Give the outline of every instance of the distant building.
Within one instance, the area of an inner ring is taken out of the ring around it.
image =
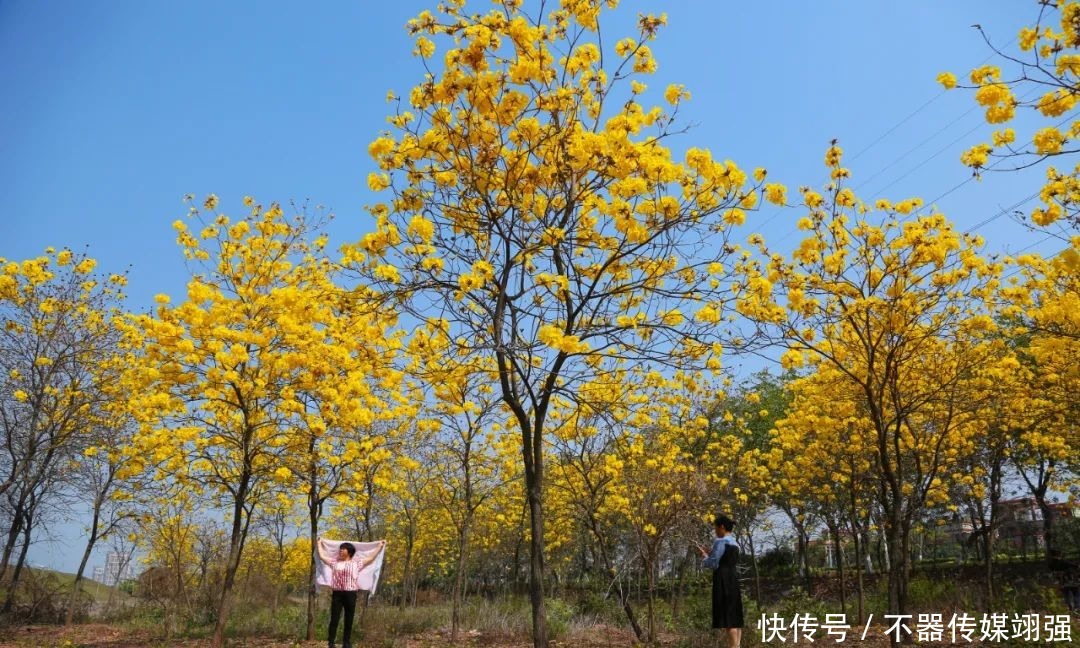
[[[1043,550],[1045,544],[1043,529],[1043,515],[1034,496],[1000,501],[1001,519],[999,530],[999,547],[1014,552],[1018,551],[1025,556],[1030,552],[1036,553]]]
[[[1069,517],[1080,518],[1080,504],[1066,501],[1066,502],[1049,503],[1049,508],[1054,511],[1054,516],[1061,518],[1065,518]]]
[[[104,566],[99,566],[94,568],[94,580],[102,583],[108,586],[115,586],[124,581],[134,579],[135,576],[131,557],[117,552],[109,552],[106,557],[106,562]]]

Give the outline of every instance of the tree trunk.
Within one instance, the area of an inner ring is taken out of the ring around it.
[[[101,507],[100,498],[95,498],[94,508],[90,530],[84,553],[74,578],[65,617],[65,625],[71,625],[74,620],[75,609],[85,568],[97,539],[100,509]],[[113,584],[113,588],[119,584],[119,574]]]
[[[545,583],[544,546],[543,475],[543,445],[542,430],[544,413],[540,407],[534,411],[535,422],[528,416],[511,394],[502,369],[500,368],[504,398],[514,411],[521,431],[526,497],[529,510],[530,536],[530,568],[529,593],[532,615],[533,640],[534,648],[548,648],[545,599],[544,594]]]
[[[672,620],[678,620],[684,591],[685,577],[689,548],[679,560],[677,569],[673,570],[671,581],[671,616]]]
[[[861,542],[863,553],[863,562],[865,566],[865,572],[871,575],[876,574],[873,561],[872,548],[869,531],[865,530],[866,531],[860,531]]]
[[[513,592],[516,593],[520,591],[519,586],[521,582],[521,557],[523,540],[525,535],[525,511],[523,510],[519,520],[519,527],[517,537],[515,542],[511,581],[514,587]],[[527,499],[524,504],[525,509],[529,505]]]
[[[29,548],[32,531],[32,513],[28,512],[24,515],[23,538],[23,542],[10,583],[6,599],[2,611],[5,616],[10,614],[13,607],[15,594],[19,583],[26,556]]]
[[[1048,566],[1053,566],[1054,559],[1059,553],[1053,542],[1053,526],[1054,510],[1048,503],[1045,498],[1045,489],[1036,498],[1043,517],[1043,538],[1045,550],[1045,556]]]
[[[838,523],[832,522],[829,525],[830,531],[833,537],[834,545],[834,553],[836,561],[840,583],[840,593],[841,611],[846,617],[846,584],[843,560],[842,548]]]
[[[796,526],[797,536],[797,550],[798,554],[797,558],[799,566],[799,572],[802,577],[806,591],[809,593],[812,587],[808,559],[808,535],[801,524]]]
[[[235,576],[238,568],[241,551],[239,546],[231,543],[229,557],[221,593],[218,604],[216,620],[211,642],[212,648],[221,648],[224,643],[224,633],[231,610],[232,600],[232,591],[235,581]]]
[[[854,486],[854,480],[852,480],[849,495],[850,510],[848,520],[855,546],[855,564],[857,580],[857,603],[858,623],[861,624],[863,620],[864,606],[863,552],[864,552],[862,527],[859,522],[859,508],[857,502],[857,496]]]
[[[855,549],[856,556],[855,561],[857,580],[857,593],[858,597],[857,604],[858,623],[861,625],[864,613],[864,580],[863,576],[864,570],[862,553],[863,553],[860,530],[856,529],[854,533]]]
[[[10,559],[16,545],[24,523],[25,514],[22,509],[22,500],[14,508],[11,525],[8,531],[2,557],[0,557],[0,582],[2,582],[7,573],[10,563]]]
[[[245,507],[250,485],[249,476],[243,476],[234,501],[233,515],[229,555],[217,609],[217,616],[211,642],[212,648],[222,648],[224,641],[224,633],[231,610],[232,600],[232,592],[241,557],[250,517]]]
[[[888,586],[889,613],[896,615],[905,615],[907,600],[907,593],[910,574],[910,553],[908,530],[898,518],[899,514],[891,514],[890,519],[890,527],[887,532],[888,538],[887,546],[891,546],[899,555],[893,556],[889,562],[888,575]],[[911,642],[912,634],[901,632],[900,642],[907,643]],[[893,645],[897,645],[894,634],[889,634],[890,641]]]
[[[755,600],[759,608],[761,607],[761,580],[755,546],[753,540],[753,535],[747,528],[746,536],[751,556],[755,587]]]
[[[851,517],[851,534],[855,541],[855,571],[856,585],[859,589],[859,623],[863,623],[863,607],[865,600],[865,590],[863,582],[863,572],[865,567],[863,564],[863,555],[865,552],[865,547],[863,543],[863,532],[859,525],[858,517]]]
[[[471,514],[466,512],[459,535],[458,551],[455,580],[452,595],[452,620],[450,641],[453,645],[457,640],[457,635],[460,625],[460,610],[462,601],[465,578],[465,566],[469,534],[469,530]]]
[[[648,642],[651,644],[655,643],[656,632],[655,627],[655,612],[654,608],[655,590],[655,571],[652,558],[651,556],[646,559],[644,567],[646,571],[647,593]]]
[[[986,611],[991,613],[994,598],[993,585],[994,543],[997,526],[997,518],[999,513],[1002,482],[1002,457],[995,457],[996,461],[992,464],[991,477],[989,516],[986,527],[985,550],[985,573]]]
[[[993,558],[992,539],[991,535],[992,531],[988,528],[988,532],[984,539],[985,546],[984,567],[985,589],[985,598],[984,611],[988,613],[992,611],[994,594],[993,591]]]
[[[807,554],[808,548],[809,535],[807,531],[805,522],[801,520],[793,509],[785,508],[785,512],[790,520],[796,532],[796,553],[797,551],[796,560],[799,567],[799,574],[802,578],[807,592],[811,591],[812,586]]]
[[[891,572],[893,562],[890,556],[890,539],[884,534],[880,534],[879,538],[880,550],[881,554],[880,558],[881,562],[881,566],[884,571]]]
[[[617,591],[625,614],[632,629],[639,640],[642,638],[644,633],[629,600],[629,593],[623,585],[621,578],[617,578]]]
[[[403,612],[409,599],[411,572],[411,561],[413,550],[414,541],[412,529],[410,527],[406,535],[405,557],[404,559],[402,577],[402,588],[401,599],[399,609]]]
[[[535,470],[526,470],[526,483],[530,517],[530,570],[529,593],[532,611],[533,639],[534,648],[547,648],[546,610],[544,596],[544,523],[540,477]]]

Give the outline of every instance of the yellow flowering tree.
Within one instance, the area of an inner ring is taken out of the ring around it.
[[[1027,167],[1047,160],[1060,161],[1064,168],[1053,165],[1046,168],[1046,182],[1039,193],[1043,204],[1032,211],[1030,219],[1042,227],[1062,220],[1074,227],[1080,226],[1080,166],[1067,161],[1076,152],[1075,141],[1080,131],[1080,122],[1071,115],[1080,94],[1080,1],[1047,2],[1039,0],[1035,23],[1020,29],[1015,42],[1020,52],[1008,52],[994,45],[990,37],[983,33],[987,45],[1006,65],[1006,69],[990,64],[970,70],[969,84],[959,85],[956,75],[949,72],[940,73],[938,80],[947,90],[959,86],[974,91],[974,100],[985,109],[985,120],[1001,127],[993,133],[990,141],[976,144],[962,154],[961,161],[977,173],[1004,160],[1012,160],[1017,168]],[[1019,109],[1034,109],[1042,119],[1043,126],[1031,133],[1022,133],[1019,138],[1012,125]]]
[[[1032,380],[1021,386],[1019,393],[1025,402],[1023,434],[1013,440],[1010,457],[1025,483],[1036,500],[1043,514],[1043,530],[1047,560],[1053,562],[1063,549],[1056,541],[1054,531],[1055,511],[1049,498],[1052,490],[1069,491],[1080,473],[1080,407],[1075,396],[1080,388],[1080,343],[1076,337],[1036,336],[1032,338],[1029,346],[1018,349],[1020,362]]]
[[[258,529],[253,530],[245,548],[244,556],[239,570],[243,585],[238,587],[251,606],[264,604],[269,598],[271,615],[277,616],[283,594],[306,591],[311,578],[310,569],[311,545],[306,537],[293,538],[294,534],[301,527],[302,521],[296,514],[297,509],[283,498],[281,506],[259,520]]]
[[[1024,438],[1028,430],[1040,428],[1044,409],[1040,404],[1034,368],[1022,362],[1017,347],[1023,341],[1022,336],[1015,336],[1011,339],[1003,337],[988,348],[988,355],[982,369],[972,383],[970,398],[980,409],[975,421],[984,428],[977,434],[980,441],[961,457],[949,482],[952,495],[946,509],[959,514],[958,503],[962,504],[972,525],[972,533],[967,543],[979,542],[984,568],[984,604],[989,611],[994,603],[994,573],[995,543],[1001,518],[1001,501],[1007,480],[1010,461],[1017,459],[1017,452],[1023,452]]]
[[[666,141],[679,132],[675,119],[689,92],[675,84],[663,93],[666,106],[644,106],[644,77],[657,68],[649,44],[664,22],[664,16],[641,16],[638,33],[611,43],[600,38],[600,13],[616,2],[569,0],[545,15],[527,15],[518,0],[504,0],[486,13],[467,13],[462,2],[443,3],[438,15],[426,11],[408,24],[428,76],[405,98],[389,97],[399,107],[389,120],[392,127],[368,148],[380,168],[369,176],[369,187],[390,197],[369,207],[377,229],[345,253],[346,262],[364,267],[384,293],[398,287],[405,307],[427,318],[434,314],[447,320],[457,350],[493,359],[499,379],[497,390],[516,420],[530,511],[530,591],[535,645],[546,646],[544,615],[544,435],[551,400],[559,393],[573,400],[575,386],[621,356],[662,362],[692,360],[718,367],[717,323],[727,314],[722,284],[730,270],[728,231],[758,199],[744,172],[731,162],[716,161],[708,151],[691,147],[680,161],[671,154]]]
[[[3,606],[5,613],[10,611],[42,504],[53,501],[70,472],[71,462],[98,438],[112,436],[107,424],[108,394],[105,388],[112,378],[107,363],[121,337],[114,322],[123,304],[125,275],[101,276],[94,272],[96,262],[84,253],[49,248],[42,256],[21,261],[0,259],[0,446],[0,493],[8,499],[10,517],[0,557],[0,580],[7,580],[7,594]]]
[[[705,438],[706,444],[694,453],[712,461],[701,468],[714,475],[708,492],[715,494],[715,500],[709,502],[710,509],[726,513],[737,523],[739,541],[744,542],[752,564],[756,600],[761,603],[761,584],[755,535],[770,523],[765,515],[774,502],[771,493],[774,473],[769,467],[766,455],[776,423],[788,413],[792,396],[787,386],[796,378],[792,371],[776,376],[763,369],[729,391],[718,392],[715,400],[708,405],[709,430]],[[723,382],[730,389],[733,381],[729,378]]]
[[[636,383],[633,396],[639,400],[625,418],[622,428],[612,444],[613,465],[619,466],[613,485],[613,494],[608,503],[625,522],[631,531],[631,544],[641,565],[646,581],[647,641],[656,641],[657,624],[655,606],[659,562],[666,552],[688,552],[687,538],[679,532],[686,527],[688,520],[699,520],[710,488],[702,488],[699,479],[704,465],[721,465],[733,463],[734,453],[722,460],[711,462],[691,451],[705,436],[709,423],[699,407],[695,376],[677,376],[670,382],[656,372],[651,372]],[[709,472],[721,487],[726,484],[726,475]],[[622,399],[633,401],[625,393]]]
[[[394,421],[414,413],[416,409],[402,391],[402,373],[392,365],[400,343],[398,334],[392,331],[397,315],[379,306],[376,296],[361,286],[342,289],[335,268],[324,257],[296,269],[307,276],[298,280],[303,289],[292,290],[293,312],[276,318],[281,337],[288,340],[290,381],[280,394],[286,400],[281,425],[290,430],[281,466],[275,470],[275,478],[288,492],[302,495],[307,514],[309,547],[317,547],[320,523],[328,501],[352,495],[363,489],[367,472],[387,458],[390,439],[385,430],[394,429]],[[313,551],[309,559],[306,636],[310,641],[315,637],[317,555]]]
[[[1080,1],[1066,0],[1059,2],[1038,2],[1034,23],[1021,27],[1016,38],[1017,53],[999,48],[984,34],[987,44],[1005,66],[984,65],[971,71],[969,87],[978,103],[986,107],[986,122],[1003,125],[993,133],[991,142],[977,144],[963,154],[962,161],[978,173],[993,158],[1016,161],[1016,168],[1046,163],[1046,181],[1038,192],[1042,204],[1031,212],[1031,221],[1045,227],[1063,223],[1074,230],[1080,226],[1080,165],[1072,161],[1080,125],[1073,112],[1080,93]],[[1024,278],[1002,291],[1006,311],[1011,319],[1020,321],[1019,335],[1031,334],[1030,361],[1048,364],[1035,372],[1038,378],[1050,377],[1046,395],[1055,395],[1075,387],[1075,372],[1057,363],[1076,356],[1077,318],[1080,295],[1076,278],[1080,267],[1080,236],[1072,235],[1066,247],[1050,260],[1031,255],[1017,260]],[[1077,455],[1076,411],[1068,406],[1072,399],[1058,402],[1056,416],[1025,433],[1024,452],[1014,455],[1017,465],[1043,510],[1045,531],[1052,538],[1053,510],[1046,505],[1045,496],[1051,482],[1061,484],[1070,459]],[[1018,109],[1031,108],[1039,117],[1033,132],[1018,136],[1011,126]],[[956,76],[946,71],[938,79],[946,88],[957,87]]]
[[[71,468],[75,488],[81,500],[89,505],[89,520],[85,528],[86,540],[83,554],[73,580],[71,595],[64,622],[70,625],[74,620],[81,583],[91,554],[98,543],[123,530],[136,515],[137,509],[131,493],[142,486],[138,478],[122,478],[122,470],[129,459],[123,448],[129,443],[135,428],[127,403],[123,382],[120,378],[133,356],[121,345],[121,350],[100,358],[92,370],[101,383],[100,399],[94,408],[95,418],[92,425],[85,430],[85,445],[82,452],[73,457]]]
[[[432,536],[432,530],[440,530],[432,519],[434,492],[438,487],[438,476],[431,471],[430,465],[418,459],[422,447],[430,443],[430,431],[425,432],[421,429],[410,435],[412,441],[405,446],[400,448],[394,459],[395,486],[387,492],[385,521],[388,535],[396,539],[393,545],[388,546],[388,551],[394,551],[396,559],[389,562],[383,578],[399,584],[400,590],[399,606],[403,609],[410,602],[415,604],[417,591],[420,582],[433,564],[432,556],[435,550],[440,547],[440,538]]]
[[[559,493],[565,508],[560,514],[590,537],[594,556],[609,589],[613,588],[629,624],[639,641],[645,637],[630,598],[630,591],[623,582],[626,566],[619,561],[619,547],[627,518],[625,512],[630,505],[617,483],[624,466],[616,451],[616,445],[623,433],[621,422],[632,399],[625,398],[627,387],[635,384],[623,371],[609,375],[610,380],[596,379],[588,388],[593,395],[590,406],[570,408],[563,412],[556,412],[552,442],[553,458],[549,488]]]
[[[157,488],[139,517],[136,544],[144,550],[143,562],[147,568],[140,576],[137,592],[142,598],[152,601],[162,608],[164,619],[163,628],[167,638],[180,627],[180,615],[191,603],[198,578],[197,536],[199,523],[191,493],[173,485]]]
[[[205,202],[206,215],[193,206],[189,220],[202,226],[193,232],[185,221],[177,221],[178,242],[193,268],[185,300],[174,307],[167,296],[160,296],[156,314],[132,317],[131,330],[142,337],[143,361],[133,367],[127,380],[140,427],[129,450],[134,470],[145,469],[161,480],[173,480],[205,495],[225,509],[229,527],[227,556],[221,588],[217,592],[213,646],[221,646],[231,606],[234,583],[248,533],[262,506],[274,502],[274,493],[295,484],[292,451],[309,445],[312,431],[375,421],[384,402],[372,392],[365,370],[380,363],[377,356],[385,346],[371,341],[382,334],[377,322],[347,332],[337,319],[353,295],[337,288],[327,279],[329,265],[322,253],[326,238],[300,214],[288,218],[276,203],[266,209],[247,198],[248,215],[234,221],[216,211],[217,198],[211,195]]]
[[[631,628],[641,641],[656,637],[655,599],[660,565],[668,554],[678,556],[672,574],[678,588],[685,583],[691,541],[701,529],[701,510],[716,503],[715,493],[723,490],[739,461],[741,446],[727,439],[711,438],[706,403],[712,399],[711,382],[696,373],[665,374],[640,367],[599,376],[581,386],[579,402],[559,401],[552,415],[551,501],[560,504],[553,512],[565,528],[575,528],[581,538],[582,562],[597,566],[602,588],[615,591]],[[640,573],[647,586],[645,627],[639,622],[623,578]]]
[[[1014,260],[1018,268],[998,293],[1000,314],[1009,325],[1009,333],[1019,341],[1016,351],[1022,370],[1031,378],[1018,386],[1019,396],[1025,399],[1024,427],[1010,457],[1042,510],[1048,560],[1054,557],[1053,530],[1054,512],[1047,498],[1050,490],[1065,490],[1080,471],[1080,412],[1075,395],[1080,388],[1080,371],[1077,363],[1080,351],[1080,236],[1073,236],[1069,247],[1049,259],[1036,255],[1024,255]]]
[[[523,490],[520,486],[521,468],[517,445],[512,435],[508,435],[498,444],[502,460],[502,472],[509,482],[486,501],[486,513],[476,519],[474,537],[475,563],[475,576],[481,585],[491,593],[497,585],[506,591],[523,583],[522,568],[526,551],[527,505]]]
[[[965,446],[973,442],[968,426],[973,415],[965,400],[966,380],[982,362],[981,341],[995,326],[982,304],[997,286],[1000,265],[980,257],[977,238],[956,232],[942,214],[915,215],[920,201],[862,203],[844,183],[849,172],[841,166],[841,150],[834,144],[825,155],[833,179],[824,196],[808,188],[801,192],[806,214],[797,225],[808,233],[788,260],[776,253],[769,257],[764,274],[743,282],[739,311],[769,329],[772,341],[787,348],[781,359],[788,368],[808,363],[833,367],[860,396],[862,413],[869,423],[877,492],[890,549],[889,604],[891,613],[903,613],[907,602],[911,530],[926,505],[945,493],[943,479]]]
[[[448,373],[433,363],[424,377],[431,386],[433,400],[430,417],[440,425],[432,447],[431,468],[441,477],[434,490],[436,503],[443,508],[456,534],[454,574],[452,587],[451,642],[457,641],[461,618],[461,610],[476,518],[488,514],[486,504],[500,489],[510,487],[503,471],[497,433],[502,427],[497,421],[505,416],[502,404],[495,392],[496,379],[489,367],[461,364]]]
[[[773,444],[771,451],[762,456],[765,463],[770,469],[770,477],[767,486],[773,505],[782,512],[790,523],[795,537],[795,557],[799,576],[803,577],[806,588],[810,587],[810,568],[808,560],[809,543],[814,530],[820,523],[820,492],[814,487],[822,477],[819,466],[811,460],[807,462],[814,468],[809,473],[801,460],[809,454],[820,460],[820,451],[813,452],[813,445],[799,446],[807,439],[799,439],[794,442],[785,439]],[[777,422],[777,432],[798,438],[798,430],[788,430],[785,419]],[[788,454],[777,452],[778,448],[798,455],[798,463]],[[820,423],[818,416],[811,414],[807,419]],[[795,417],[806,413],[796,410]]]
[[[388,435],[384,432],[388,424],[339,427],[336,423],[324,428],[326,421],[335,418],[321,419],[314,400],[304,398],[310,410],[304,417],[306,421],[298,427],[296,452],[290,454],[286,464],[291,473],[290,488],[302,493],[307,515],[307,547],[317,547],[321,524],[329,508],[339,502],[358,505],[369,514],[373,474],[383,469],[390,452]],[[308,640],[314,640],[315,628],[317,590],[315,579],[318,556],[313,553],[308,556],[307,626],[306,633]],[[390,406],[393,396],[387,399],[387,409],[381,410],[379,416],[391,416],[400,408]],[[325,402],[321,407],[329,409]],[[371,534],[363,534],[370,539]]]
[[[263,580],[262,585],[271,589],[271,615],[277,614],[282,592],[294,585],[305,589],[315,576],[310,570],[310,543],[307,538],[293,539],[294,534],[302,522],[295,501],[284,492],[279,492],[274,503],[263,503],[264,514],[256,521],[241,569],[247,570],[249,580],[252,574]],[[306,547],[308,551],[306,563],[302,569],[297,570],[295,553],[298,547]],[[258,594],[264,601],[267,593],[261,590]]]
[[[790,509],[789,515],[803,515],[805,520],[794,526],[805,534],[800,540],[802,553],[809,538],[804,521],[811,516],[824,522],[833,538],[835,556],[842,556],[839,539],[841,527],[849,529],[855,544],[857,611],[860,622],[864,613],[864,598],[863,560],[879,483],[872,470],[876,455],[874,427],[866,415],[865,396],[843,371],[830,363],[816,364],[813,372],[789,383],[790,402],[784,416],[777,420],[761,460],[769,472],[760,482],[782,509]],[[838,561],[841,584],[841,605],[846,613],[846,585],[843,561]]]

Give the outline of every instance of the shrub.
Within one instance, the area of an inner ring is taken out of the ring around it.
[[[802,615],[808,614],[822,620],[830,613],[835,613],[839,611],[826,604],[826,602],[810,595],[800,587],[796,586],[776,604],[766,607],[758,612],[758,617],[762,611],[769,615],[774,613],[783,618],[790,620],[797,614]],[[747,619],[748,626],[753,624]],[[747,609],[744,602],[744,614]],[[752,622],[756,623],[757,617]]]
[[[793,549],[785,546],[779,546],[764,553],[758,561],[758,567],[759,571],[763,576],[776,577],[789,577],[795,575],[795,554]]]
[[[577,615],[574,608],[567,602],[560,598],[549,598],[545,602],[547,626],[549,639],[561,639],[568,635],[572,623]]]
[[[915,575],[908,584],[908,606],[915,612],[957,608],[961,598],[958,592],[955,580],[940,579],[922,575]]]

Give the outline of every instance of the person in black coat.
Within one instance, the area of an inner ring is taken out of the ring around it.
[[[734,521],[724,515],[718,515],[714,521],[716,537],[710,551],[700,544],[696,545],[703,559],[702,566],[713,570],[712,587],[712,628],[717,629],[726,629],[730,648],[739,648],[744,621],[742,599],[736,567],[739,556],[739,548],[731,533],[734,527]]]

